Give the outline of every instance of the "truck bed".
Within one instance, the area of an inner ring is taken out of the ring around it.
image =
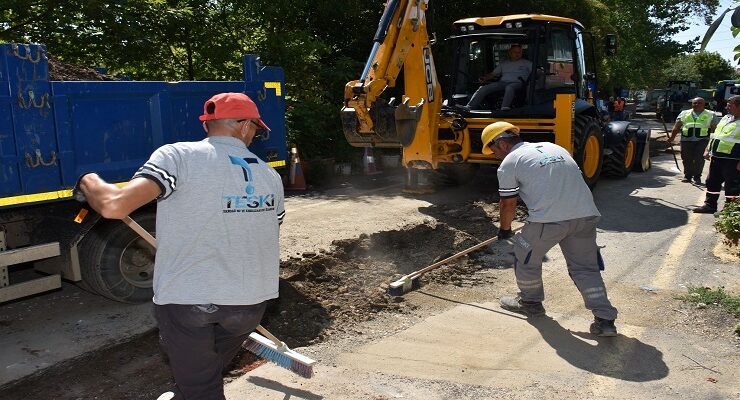
[[[285,166],[286,158],[283,85],[284,75],[280,67],[261,67],[256,55],[244,55],[243,81],[188,81],[182,82],[140,81],[49,81],[45,47],[41,45],[0,44],[0,209],[67,199],[71,196],[71,189],[81,173],[94,171],[110,182],[126,182],[157,147],[169,143],[199,140],[205,137],[198,117],[202,112],[202,104],[212,95],[222,92],[244,92],[256,101],[265,122],[272,128],[268,140],[256,140],[249,149],[275,167]]]

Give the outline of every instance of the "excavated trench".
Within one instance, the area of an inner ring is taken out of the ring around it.
[[[448,206],[432,206],[422,211],[431,216],[426,223],[401,229],[334,241],[330,249],[316,254],[307,252],[300,258],[291,258],[281,263],[280,298],[270,302],[262,324],[293,348],[319,343],[335,335],[354,335],[357,323],[373,319],[380,312],[406,313],[414,307],[406,304],[403,297],[392,297],[387,294],[388,284],[404,275],[448,257],[495,235],[496,229],[493,223],[496,205],[488,202],[472,202],[466,205]],[[159,349],[155,330],[129,341],[91,353],[0,388],[5,400],[39,397],[59,399],[101,398],[110,399],[155,398],[173,384],[164,356]],[[430,282],[466,286],[490,283],[494,276],[476,277],[475,272],[484,268],[505,268],[509,266],[495,250],[484,247],[425,275],[422,279],[422,285]],[[239,376],[264,362],[245,351],[237,357],[226,376],[227,380]]]

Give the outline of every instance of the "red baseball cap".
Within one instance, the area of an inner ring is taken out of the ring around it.
[[[246,95],[242,93],[220,93],[212,97],[204,103],[204,114],[199,117],[199,121],[205,121],[219,119],[255,119],[261,128],[268,130],[270,129],[261,118],[256,104]]]

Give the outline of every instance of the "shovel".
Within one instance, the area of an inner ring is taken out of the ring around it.
[[[673,144],[671,140],[670,142],[668,142],[669,147],[668,150],[673,156],[676,170],[681,173],[681,170],[679,166],[675,152],[673,150]],[[661,116],[661,121],[665,132],[668,137],[670,134],[667,129],[667,127],[664,119],[662,113]]]

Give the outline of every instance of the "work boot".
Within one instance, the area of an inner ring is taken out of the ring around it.
[[[702,182],[700,177],[699,176],[695,176],[693,179],[694,183],[698,185],[702,185]]]
[[[595,335],[602,337],[612,337],[617,336],[617,330],[614,324],[614,320],[609,320],[595,317],[594,322],[590,326],[590,332]]]
[[[691,178],[689,177],[685,177],[680,181],[684,183],[689,183],[691,182]]]
[[[522,301],[519,296],[503,296],[500,300],[501,307],[506,310],[523,314],[531,317],[545,315],[545,310],[541,302],[532,302]]]
[[[709,207],[709,206],[705,204],[700,207],[694,209],[693,212],[695,213],[712,214],[718,211],[717,210],[716,208]]]

